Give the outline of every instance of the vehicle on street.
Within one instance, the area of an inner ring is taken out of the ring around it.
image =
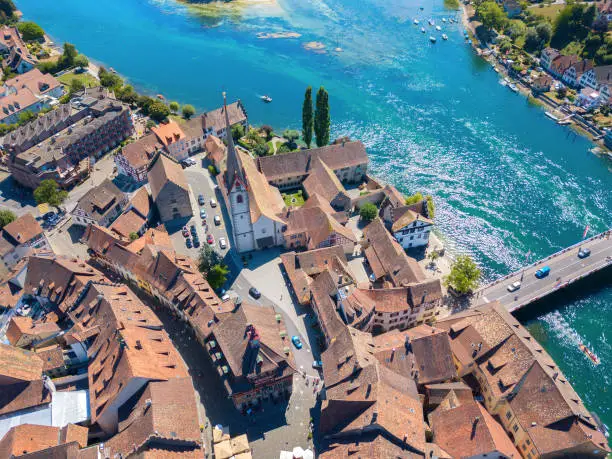
[[[217,206],[217,203],[215,199],[213,198],[211,198],[210,201],[210,206],[214,208]]]
[[[322,361],[313,361],[312,366],[313,369],[322,369]]]
[[[201,209],[200,212],[200,216],[202,219],[206,219],[207,217],[207,213],[205,209]]]
[[[514,292],[520,289],[521,285],[521,281],[517,281],[513,283],[509,285],[508,284],[507,290],[510,292]]]
[[[583,259],[588,257],[589,255],[590,257],[591,252],[589,248],[581,248],[578,253],[578,258]]]
[[[188,228],[185,225],[182,229],[182,235],[186,238],[188,238],[190,233],[189,232]]]
[[[221,249],[226,249],[227,247],[227,243],[224,237],[221,237],[219,240],[219,245]]]
[[[219,215],[215,215],[214,217],[214,221],[215,225],[219,226],[221,224],[221,220]]]
[[[298,349],[302,349],[303,345],[299,337],[294,335],[295,336],[292,336],[291,340],[294,346]]]
[[[191,235],[195,237],[197,234],[197,233],[195,225],[192,224],[190,227],[190,231]]]
[[[242,300],[241,296],[237,295],[235,299],[234,298],[234,302],[237,307],[241,306],[242,302]]]
[[[258,299],[261,297],[261,294],[257,288],[253,287],[252,286],[249,290],[249,293],[253,298]]]
[[[193,246],[194,248],[198,248],[200,247],[200,243],[199,239],[195,238],[193,240]]]
[[[549,275],[551,270],[549,266],[544,266],[536,271],[535,276],[536,278],[541,279]]]
[[[189,238],[186,239],[186,244],[187,248],[192,248],[193,244],[192,245],[192,240]]]
[[[228,293],[224,293],[221,297],[221,300],[224,302],[228,301],[230,299],[230,295]]]
[[[200,206],[206,205],[205,204],[205,199],[203,194],[199,194],[198,197],[198,202]]]
[[[195,165],[196,163],[196,161],[191,158],[186,158],[188,159],[185,159],[180,163],[183,167],[184,168]]]
[[[212,234],[208,234],[207,237],[207,243],[211,245],[214,244],[214,238]]]

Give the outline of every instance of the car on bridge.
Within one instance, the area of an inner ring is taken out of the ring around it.
[[[591,252],[589,248],[581,248],[578,253],[578,258],[583,259],[588,257],[589,255],[590,257]]]
[[[535,276],[536,278],[541,279],[549,275],[551,270],[549,266],[544,266],[536,271]]]
[[[520,289],[521,285],[521,281],[517,281],[513,283],[509,285],[508,284],[507,290],[510,292],[514,292]]]

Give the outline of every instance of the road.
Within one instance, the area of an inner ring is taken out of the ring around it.
[[[484,287],[476,293],[476,304],[481,304],[491,301],[499,300],[510,312],[516,310],[554,291],[564,287],[596,270],[600,270],[612,264],[612,235],[608,231],[608,236],[588,240],[581,243],[580,247],[591,249],[591,255],[583,259],[578,258],[578,244],[561,252],[527,267],[523,270],[512,274]],[[537,279],[534,272],[546,265],[550,267],[550,274],[542,279]],[[508,292],[507,287],[513,283],[522,279],[522,283],[520,289],[514,292]]]

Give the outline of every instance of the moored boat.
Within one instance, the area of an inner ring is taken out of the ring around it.
[[[270,103],[272,102],[272,98],[271,97],[267,95],[264,95],[260,97],[263,102],[266,103]]]
[[[437,26],[435,27],[437,31],[440,31],[441,29],[441,27],[439,26]]]
[[[429,38],[430,42],[435,43],[436,43],[436,38],[434,36],[430,36]]]
[[[419,20],[415,18],[413,21],[414,24],[417,25],[419,24]]]
[[[422,33],[426,33],[426,29],[423,27],[421,27],[421,31]]]
[[[518,87],[513,83],[512,83],[508,85],[509,89],[514,92],[518,92]]]
[[[448,36],[446,34],[442,34],[442,39],[444,40],[448,40]]]

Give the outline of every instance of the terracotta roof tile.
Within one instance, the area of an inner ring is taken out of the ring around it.
[[[166,123],[161,123],[158,125],[151,128],[151,131],[156,135],[158,140],[166,147],[173,143],[185,138],[185,134],[180,127],[176,122],[172,120]]]
[[[121,236],[128,239],[131,233],[138,233],[143,227],[146,223],[146,220],[143,218],[136,212],[131,209],[118,217],[109,228],[110,230],[115,232]]]
[[[188,187],[186,178],[182,168],[177,162],[163,154],[159,154],[155,160],[148,173],[148,179],[150,184],[153,200],[155,200],[165,185],[169,182],[173,183],[177,186],[187,191]]]
[[[21,424],[10,429],[0,442],[0,457],[5,458],[17,457],[28,453],[45,449],[58,444],[59,431],[58,427],[28,424]]]
[[[34,238],[43,234],[43,229],[33,216],[29,213],[27,213],[7,225],[3,228],[3,232],[10,237],[15,244],[22,244],[29,241]]]
[[[163,146],[158,140],[155,134],[148,134],[139,139],[134,142],[130,143],[123,147],[120,154],[124,157],[130,166],[136,169],[147,167],[154,156]]]

